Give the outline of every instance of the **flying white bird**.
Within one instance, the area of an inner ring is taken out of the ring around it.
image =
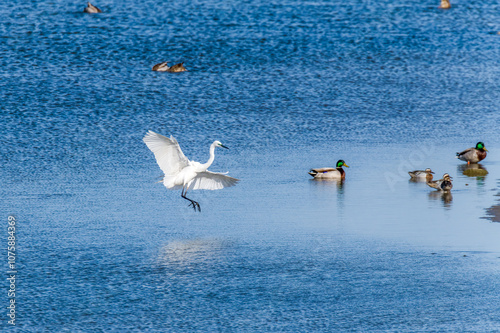
[[[190,205],[196,210],[201,211],[199,203],[186,197],[187,190],[216,190],[233,186],[240,180],[221,173],[211,172],[207,170],[214,161],[214,153],[216,147],[228,148],[219,141],[214,141],[210,147],[210,159],[204,164],[188,160],[182,151],[176,139],[172,136],[169,138],[149,130],[143,139],[148,148],[154,153],[157,162],[164,174],[162,182],[167,189],[182,189],[181,197],[191,202]]]

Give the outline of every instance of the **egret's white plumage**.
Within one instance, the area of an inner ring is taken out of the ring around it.
[[[214,161],[216,147],[227,148],[218,141],[214,141],[210,147],[210,157],[206,164],[188,160],[182,151],[176,139],[171,136],[169,138],[149,130],[143,139],[148,148],[154,153],[157,162],[164,174],[163,181],[164,186],[170,189],[182,189],[181,196],[190,201],[194,209],[201,210],[199,204],[195,201],[188,198],[185,195],[188,190],[217,190],[226,187],[234,186],[239,180],[221,173],[211,172],[207,170]]]

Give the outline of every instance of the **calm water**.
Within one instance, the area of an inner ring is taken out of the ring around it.
[[[9,0],[0,7],[0,105],[3,129],[0,139],[0,189],[5,247],[7,215],[15,214],[18,220],[17,330],[22,331],[139,331],[144,332],[239,331],[395,331],[500,331],[500,225],[485,218],[487,208],[498,203],[500,168],[500,123],[499,2],[454,2],[451,11],[437,10],[438,1],[361,1],[301,2],[271,1],[213,2],[99,1],[103,14],[83,15],[84,3]],[[176,136],[188,158],[205,162],[211,142],[217,138],[232,149],[218,151],[211,171],[227,171],[242,181],[235,187],[217,191],[195,191],[189,196],[201,203],[202,213],[195,213],[179,195],[155,183],[162,173],[142,139],[147,130]],[[482,166],[490,173],[485,177],[463,176],[464,165],[454,158],[455,152],[474,145],[483,140],[490,152]],[[430,166],[439,178],[446,171],[454,177],[452,196],[443,196],[421,183],[410,183],[406,171]],[[350,165],[345,183],[311,181],[307,171],[312,167],[332,166],[340,157]],[[152,72],[151,67],[160,61],[185,62],[188,72],[177,74]],[[2,294],[2,328],[7,328],[7,291]]]

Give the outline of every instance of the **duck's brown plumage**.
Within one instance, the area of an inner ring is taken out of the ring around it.
[[[443,191],[450,191],[453,187],[453,185],[451,181],[451,177],[447,174],[444,174],[442,179],[434,181],[427,182],[427,185],[438,190]]]
[[[184,67],[183,63],[179,63],[169,67],[167,62],[163,62],[153,66],[152,70],[155,71],[161,71],[174,73],[175,72],[183,72],[188,70]]]
[[[438,8],[443,9],[447,9],[451,8],[451,5],[449,0],[441,0],[440,5]]]
[[[485,148],[483,143],[479,141],[475,148],[474,146],[456,154],[456,157],[461,160],[466,161],[469,163],[477,163],[482,160],[486,158],[487,154],[487,150]]]
[[[425,169],[427,170],[416,170],[408,172],[411,178],[412,179],[416,181],[419,180],[425,180],[428,182],[432,180],[434,172],[429,168]]]
[[[93,5],[89,2],[88,1],[87,6],[84,10],[84,12],[89,13],[102,13],[102,11],[97,7]]]
[[[184,67],[183,63],[179,63],[172,66],[166,71],[171,72],[183,72],[188,70]]]
[[[158,64],[157,64],[153,66],[152,70],[155,71],[167,71],[169,67],[167,63],[168,62],[163,62]]]
[[[312,177],[317,178],[326,178],[324,179],[330,178],[336,178],[345,179],[345,172],[342,167],[338,167],[340,168],[319,168],[311,169],[309,173]],[[334,172],[337,171],[340,173],[340,177],[336,177],[332,174],[331,175],[333,176],[329,177],[329,173],[332,173]]]

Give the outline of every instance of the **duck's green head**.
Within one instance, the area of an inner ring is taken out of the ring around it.
[[[483,142],[478,142],[476,145],[476,149],[480,150],[484,150],[487,151]]]
[[[343,160],[339,160],[336,165],[337,168],[339,168],[343,166],[348,167],[349,167]]]

